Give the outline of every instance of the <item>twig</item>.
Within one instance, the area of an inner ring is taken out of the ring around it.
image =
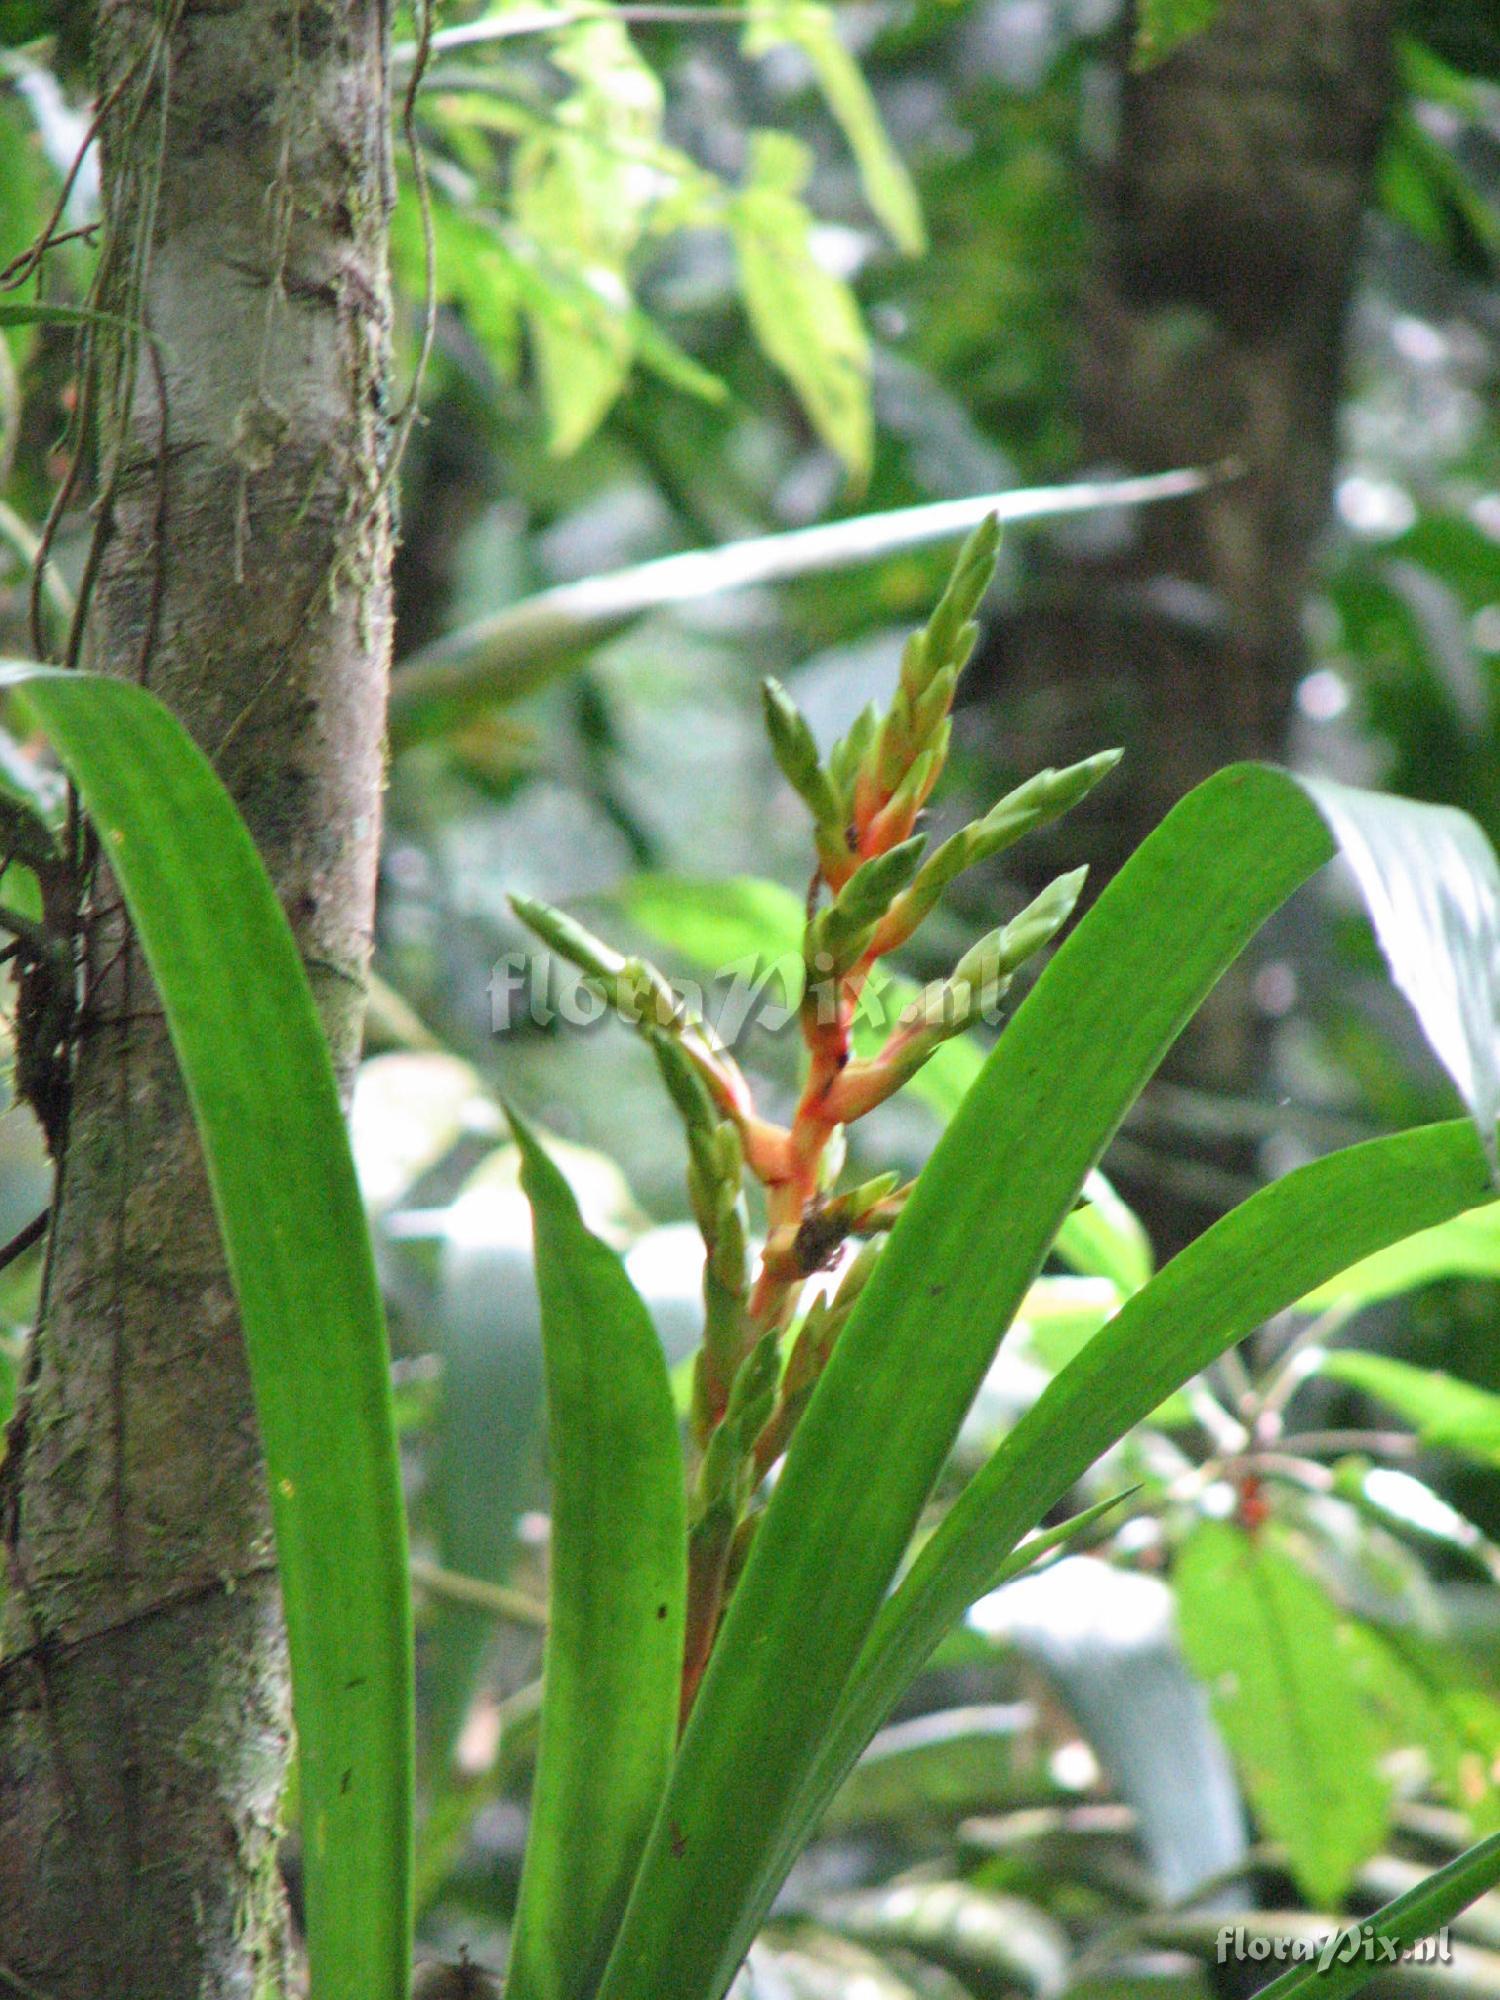
[[[0,1273],[6,1269],[40,1241],[45,1233],[51,1218],[50,1205],[22,1229],[0,1250]]]
[[[545,1629],[548,1619],[545,1605],[523,1592],[458,1573],[418,1558],[409,1561],[412,1582],[431,1595],[452,1603],[486,1611],[514,1623]]]

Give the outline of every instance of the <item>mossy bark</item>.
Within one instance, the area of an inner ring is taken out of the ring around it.
[[[389,612],[386,226],[391,195],[386,10],[378,0],[100,0],[97,49],[112,305],[149,329],[135,357],[112,355],[100,381],[100,558],[87,625],[86,663],[144,681],[170,704],[214,759],[254,833],[312,972],[341,1077],[356,1057],[372,919]],[[196,1138],[151,983],[106,879],[98,879],[87,907],[87,973],[44,1313],[6,1469],[4,1519],[9,1585],[0,1696],[0,1975],[57,2000],[257,2000],[295,1987],[275,1846],[289,1743],[285,1658],[263,1474],[242,1347]]]

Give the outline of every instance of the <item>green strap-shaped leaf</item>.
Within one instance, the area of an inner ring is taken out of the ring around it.
[[[1197,1005],[1271,912],[1335,850],[1325,820],[1294,778],[1244,765],[1219,774],[1184,800],[1132,859],[1036,983],[931,1159],[813,1398],[763,1521],[708,1671],[603,1984],[600,2000],[713,2000],[726,1989],[802,1827],[805,1795],[884,1597],[967,1407],[1058,1230],[1122,1116]],[[1480,1199],[1472,1134],[1463,1190],[1449,1205],[1414,1214],[1419,1227]],[[1388,954],[1434,948],[1421,927],[1384,938]],[[1098,1393],[1128,1400],[1134,1357]],[[1036,1462],[1016,1468],[1055,1497],[1040,1444]],[[1118,1320],[1072,1366],[1083,1368]],[[1183,1378],[1174,1375],[1141,1416]]]
[[[738,1588],[679,1753],[670,1788],[602,1990],[602,2000],[702,2000],[727,1988],[778,1858],[785,1827],[926,1499],[999,1341],[1117,1123],[1214,982],[1279,903],[1333,853],[1332,841],[1303,794],[1279,773],[1239,766],[1196,790],[1140,849],[1036,983],[932,1157],[808,1408]]]
[[[295,942],[248,833],[208,762],[174,718],[148,691],[122,681],[31,666],[0,667],[0,683],[21,689],[76,785],[118,881],[156,983],[198,1124],[242,1323],[268,1474],[289,1640],[300,1763],[308,1944],[315,2000],[406,2000],[411,1960],[412,1651],[406,1552],[382,1308],[329,1055]]]
[[[1255,2000],[1343,2000],[1380,1977],[1385,1960],[1377,1941],[1390,1940],[1400,1952],[1435,1934],[1500,1881],[1500,1835],[1494,1835],[1472,1847],[1417,1886],[1341,1933],[1340,1942],[1324,1952],[1322,1960],[1294,1966],[1259,1992]]]
[[[1364,1143],[1294,1170],[1214,1225],[1136,1293],[1044,1391],[954,1505],[882,1612],[787,1828],[782,1849],[787,1862],[889,1708],[966,1607],[992,1586],[996,1559],[1052,1507],[1103,1453],[1215,1358],[1340,1265],[1484,1198],[1487,1188],[1484,1157],[1471,1124],[1458,1121]]]
[[[551,1582],[541,1737],[529,1835],[507,1990],[510,2000],[579,2000],[592,1993],[663,1791],[675,1742],[683,1649],[686,1533],[681,1447],[665,1359],[648,1313],[616,1254],[585,1229],[569,1185],[513,1110],[509,1117],[523,1156],[522,1184],[532,1203],[548,1392],[552,1483]]]

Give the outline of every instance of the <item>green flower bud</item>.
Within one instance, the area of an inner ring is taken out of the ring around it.
[[[810,727],[786,691],[773,677],[762,682],[763,705],[768,734],[779,769],[806,804],[821,835],[820,848],[831,836],[841,850],[843,810],[837,789],[822,765]]]

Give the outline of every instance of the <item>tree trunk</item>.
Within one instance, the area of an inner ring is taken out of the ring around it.
[[[110,359],[100,387],[100,558],[87,627],[87,663],[151,685],[209,751],[247,819],[296,931],[346,1083],[357,1052],[373,911],[391,543],[384,495],[389,314],[384,242],[391,192],[384,0],[100,0],[97,45],[111,309],[146,325],[155,344]],[[45,1303],[7,1464],[4,1519],[10,1586],[0,1691],[0,1984],[62,2000],[201,2000],[281,1994],[292,1975],[275,1849],[289,1729],[284,1647],[261,1462],[240,1335],[192,1122],[149,979],[106,879],[97,879],[87,911],[87,973]]]
[[[1236,758],[1282,758],[1304,654],[1301,621],[1331,497],[1347,315],[1360,240],[1393,87],[1394,0],[1228,0],[1213,26],[1145,75],[1118,68],[1118,129],[1093,181],[1095,241],[1083,299],[1078,399],[1085,464],[1133,472],[1236,460],[1241,475],[1188,502],[1138,511],[1113,538],[1076,536],[990,655],[1004,751],[1023,769],[1124,745],[1123,770],[1030,857],[1037,877],[1088,853],[1096,891],[1190,787]],[[1165,1152],[1129,1165],[1122,1146],[1113,1166],[1168,1250],[1248,1189],[1254,1146],[1164,1120]],[[1172,1078],[1223,1097],[1253,1089],[1262,1067],[1262,1026],[1250,1001],[1250,968],[1241,962],[1171,1059]]]
[[[1008,633],[998,679],[1019,734],[1042,732],[1048,751],[1123,740],[1129,753],[1128,779],[1098,795],[1099,809],[1113,814],[1108,859],[1118,862],[1184,791],[1233,757],[1281,755],[1303,653],[1300,624],[1318,541],[1328,516],[1348,302],[1364,216],[1393,87],[1394,0],[1229,0],[1214,25],[1149,73],[1118,72],[1118,131],[1094,181],[1095,242],[1083,302],[1079,400],[1084,461],[1138,472],[1236,459],[1244,474],[1202,499],[1138,512],[1116,548],[1073,549],[1046,586],[1047,603]]]

